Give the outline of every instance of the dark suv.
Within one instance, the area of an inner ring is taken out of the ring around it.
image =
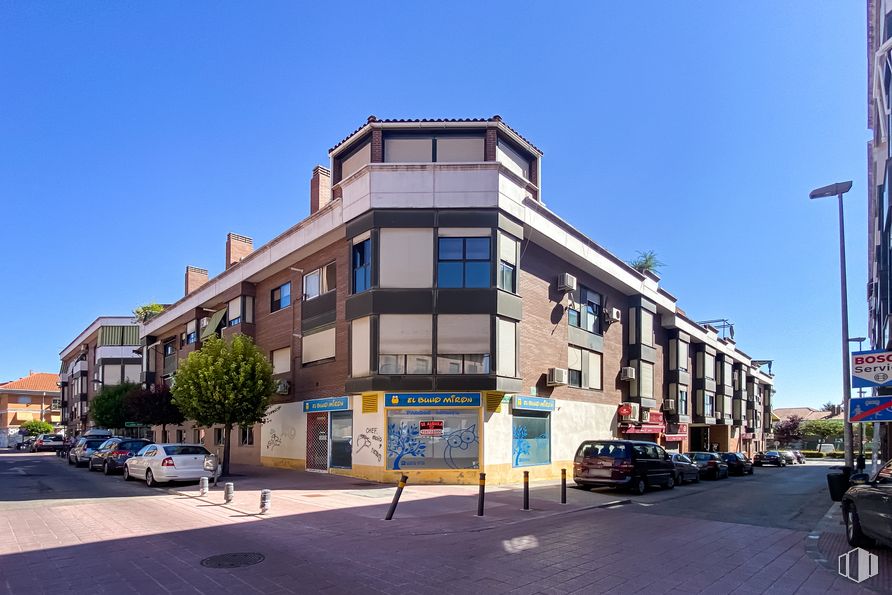
[[[578,448],[574,462],[574,480],[579,486],[588,487],[610,486],[615,487],[628,487],[633,493],[643,494],[648,486],[658,485],[671,489],[675,486],[675,471],[674,464],[669,455],[661,446],[651,442],[624,440],[592,440],[583,442]]]
[[[729,473],[740,475],[753,475],[753,463],[744,453],[736,452],[726,452],[721,454],[722,458],[725,462],[727,464]]]
[[[107,475],[123,469],[124,463],[144,447],[151,443],[147,440],[116,437],[106,440],[97,449],[93,451],[89,459],[88,466],[89,470],[101,469]]]

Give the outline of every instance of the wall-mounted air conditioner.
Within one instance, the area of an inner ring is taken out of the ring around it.
[[[622,367],[620,377],[621,381],[631,381],[636,379],[636,371],[634,367]]]
[[[577,290],[577,279],[572,275],[568,273],[564,273],[558,276],[557,285],[558,291],[563,292],[569,292]]]
[[[609,318],[610,322],[620,322],[622,315],[620,308],[610,308],[609,313]]]
[[[276,386],[275,393],[281,395],[285,395],[289,393],[291,388],[289,380],[281,380],[281,379],[276,382]]]
[[[547,386],[557,386],[566,385],[568,382],[568,370],[561,368],[549,368],[547,372]]]

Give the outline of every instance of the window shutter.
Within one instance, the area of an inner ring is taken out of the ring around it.
[[[490,412],[501,413],[502,410],[501,407],[503,400],[503,395],[496,393],[486,393],[485,397],[486,411]]]
[[[366,395],[365,393],[362,397],[362,413],[365,414],[377,413],[378,409],[378,397],[376,394],[372,394]]]

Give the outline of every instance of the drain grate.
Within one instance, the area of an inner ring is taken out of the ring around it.
[[[265,559],[265,555],[258,553],[249,553],[231,553],[212,556],[201,561],[201,565],[210,568],[235,568],[248,566],[260,563]]]

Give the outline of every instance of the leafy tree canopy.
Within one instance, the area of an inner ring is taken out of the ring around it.
[[[801,439],[802,435],[802,426],[803,418],[794,415],[780,421],[775,424],[774,428],[774,432],[777,440],[783,444],[788,444],[794,441]]]
[[[34,435],[50,433],[54,433],[54,426],[48,422],[40,420],[30,420],[20,424],[20,429],[27,431],[29,435]]]
[[[173,404],[171,390],[163,384],[146,388],[136,386],[125,396],[125,408],[128,421],[136,422],[147,425],[159,425],[163,427],[167,425],[177,425],[183,422],[185,418],[177,406]]]
[[[828,438],[843,436],[844,426],[843,420],[810,420],[803,423],[801,429],[803,435],[817,438],[822,442]]]
[[[829,412],[834,411],[837,406],[836,404],[831,401],[828,401],[822,405],[820,410]]]
[[[637,251],[637,257],[629,262],[628,264],[640,272],[648,272],[656,274],[665,264],[658,259],[655,251],[651,250],[645,251]]]
[[[133,311],[134,316],[138,322],[143,324],[164,310],[164,306],[155,302],[136,307]]]
[[[124,384],[104,386],[90,403],[90,415],[97,426],[112,429],[124,428],[126,420],[125,397],[136,385],[129,383]]]

